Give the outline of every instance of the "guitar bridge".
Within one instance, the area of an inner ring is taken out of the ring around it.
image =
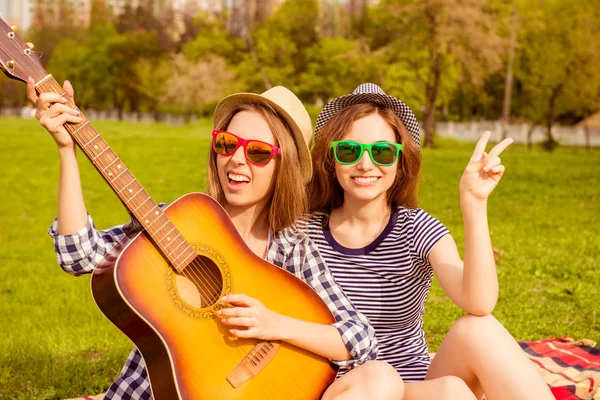
[[[239,387],[245,382],[251,379],[266,367],[269,362],[273,359],[281,344],[266,341],[268,342],[264,342],[258,343],[238,365],[234,369],[227,378],[230,384],[235,388]]]

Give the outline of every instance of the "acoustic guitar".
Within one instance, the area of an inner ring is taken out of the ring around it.
[[[145,228],[123,246],[119,246],[95,270],[91,279],[91,290],[96,303],[104,315],[135,344],[144,357],[154,397],[158,400],[189,399],[319,399],[324,391],[335,378],[336,369],[325,359],[284,342],[231,338],[227,328],[217,319],[216,312],[227,305],[219,300],[228,293],[243,293],[258,299],[270,310],[296,318],[322,324],[331,324],[335,320],[326,305],[311,287],[292,274],[261,259],[247,247],[223,208],[209,196],[198,193],[184,195],[163,210],[151,197],[82,113],[83,122],[75,124],[69,123],[64,125],[77,144],[129,211]],[[0,18],[0,65],[7,76],[24,82],[33,77],[37,93],[52,92],[62,95],[71,107],[76,107],[54,78],[45,71],[36,53]]]

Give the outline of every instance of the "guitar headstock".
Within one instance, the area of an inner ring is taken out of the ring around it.
[[[36,82],[44,78],[47,74],[43,67],[37,54],[32,50],[33,45],[24,42],[16,32],[16,27],[9,27],[4,20],[0,18],[0,69],[10,78],[27,82],[28,77],[33,77]]]

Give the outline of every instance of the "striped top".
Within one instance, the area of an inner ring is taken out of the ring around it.
[[[375,330],[379,345],[379,359],[390,363],[400,374],[405,382],[424,380],[430,361],[423,328],[424,303],[431,286],[433,271],[428,259],[429,253],[437,242],[449,232],[442,223],[421,209],[409,209],[400,206],[392,212],[387,226],[375,240],[364,248],[353,249],[344,247],[336,241],[329,229],[328,214],[314,213],[300,223],[300,228],[304,230],[317,246],[339,285],[359,310],[368,317]]]

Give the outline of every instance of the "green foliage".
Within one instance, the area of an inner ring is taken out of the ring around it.
[[[375,82],[410,105],[431,135],[433,129],[431,116],[448,120],[497,119],[501,114],[508,63],[508,40],[513,30],[517,33],[514,66],[514,87],[511,112],[513,117],[544,125],[554,122],[574,123],[600,109],[600,76],[596,71],[600,58],[600,3],[569,0],[387,0],[371,3],[360,0],[341,2],[309,0],[287,0],[275,6],[265,2],[237,4],[224,3],[178,17],[166,2],[154,0],[138,8],[135,2],[126,2],[123,13],[115,17],[104,2],[94,0],[91,25],[87,28],[66,24],[52,25],[54,16],[41,13],[39,23],[26,35],[43,54],[42,60],[59,80],[70,79],[76,88],[81,107],[124,111],[185,112],[181,107],[165,103],[163,98],[175,55],[182,54],[191,62],[201,62],[215,56],[225,60],[227,70],[235,74],[235,84],[226,83],[227,89],[260,92],[278,84],[290,87],[308,104],[321,104],[332,98],[349,92],[361,82]],[[5,105],[21,105],[24,94],[7,83],[0,86],[0,102]],[[69,1],[61,0],[56,8],[66,22],[75,20]],[[516,24],[512,23],[513,4],[516,10]]]

